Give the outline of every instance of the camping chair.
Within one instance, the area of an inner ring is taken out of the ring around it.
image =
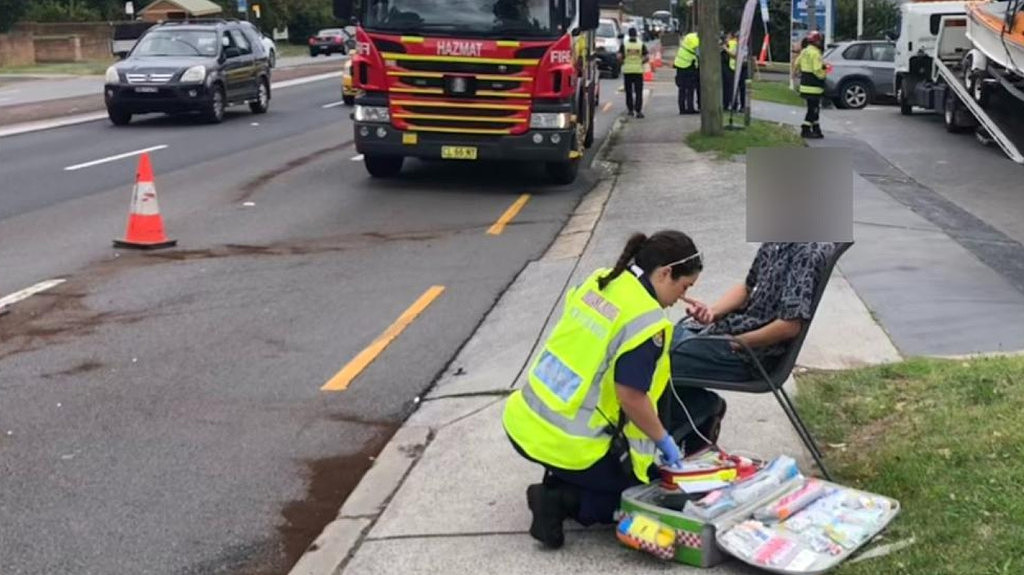
[[[773,369],[769,372],[749,347],[739,341],[743,353],[749,357],[759,376],[747,381],[740,382],[698,379],[673,379],[674,385],[750,393],[759,393],[772,392],[826,479],[831,480],[831,476],[822,460],[822,454],[814,440],[782,386],[792,372],[829,279],[839,258],[852,246],[852,242],[844,242],[838,244],[823,268],[815,289],[811,306],[811,321],[805,322],[799,333],[791,342],[785,354],[779,358]],[[695,340],[711,340],[734,341],[728,336],[699,335],[684,341],[682,345]],[[669,400],[669,411],[673,408],[673,401]]]

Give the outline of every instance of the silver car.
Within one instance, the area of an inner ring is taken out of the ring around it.
[[[824,60],[828,67],[828,73],[826,79],[826,97],[830,99],[840,108],[860,109],[881,98],[889,98],[894,97],[895,46],[893,42],[881,40],[843,42],[831,46],[824,54]]]

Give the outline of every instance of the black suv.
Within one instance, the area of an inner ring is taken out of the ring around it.
[[[225,107],[247,103],[253,113],[262,114],[268,110],[271,94],[269,59],[260,39],[235,20],[166,22],[150,28],[141,38],[126,58],[110,67],[106,72],[105,99],[108,115],[112,123],[119,126],[129,124],[133,114],[198,112],[213,124],[223,121]]]

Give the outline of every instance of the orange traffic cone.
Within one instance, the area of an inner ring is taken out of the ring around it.
[[[113,243],[116,248],[157,249],[175,246],[177,242],[166,237],[157,199],[157,195],[150,161],[148,153],[144,153],[140,158],[132,198],[126,233],[124,239],[115,239]]]
[[[644,74],[643,78],[644,82],[653,82],[654,78],[653,71],[650,64],[644,64]]]
[[[660,46],[654,51],[653,66],[656,70],[663,66],[663,61],[662,50]]]

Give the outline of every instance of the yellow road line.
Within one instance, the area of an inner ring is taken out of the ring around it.
[[[346,365],[322,387],[320,391],[344,391],[352,381],[382,353],[387,346],[396,338],[428,307],[445,291],[445,286],[432,286],[422,295],[392,324],[375,340]]]
[[[503,232],[505,228],[516,216],[530,199],[530,194],[523,194],[512,204],[492,226],[488,229],[487,234],[492,235],[499,235]]]
[[[603,105],[602,110],[602,112],[607,112],[613,107],[613,103],[611,102],[607,102]]]

